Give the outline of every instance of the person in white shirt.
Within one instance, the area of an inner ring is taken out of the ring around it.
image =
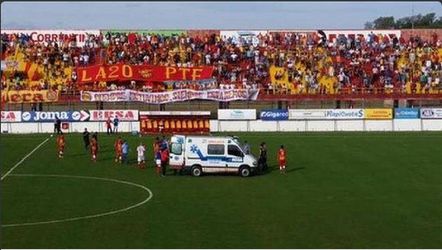
[[[246,89],[248,85],[247,84],[247,80],[248,79],[244,78],[242,80],[242,85],[243,89]]]
[[[138,163],[138,167],[141,169],[145,168],[144,163],[145,165],[145,155],[144,155],[146,150],[145,147],[141,141],[140,144],[137,148],[136,150],[138,155],[137,159]]]
[[[211,55],[210,54],[206,54],[205,59],[206,65],[210,65],[211,63]]]
[[[84,63],[86,66],[89,62],[89,55],[88,54],[84,54],[83,59],[84,57]]]

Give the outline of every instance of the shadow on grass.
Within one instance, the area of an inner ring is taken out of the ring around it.
[[[265,170],[258,175],[264,175],[269,174],[275,171],[278,171],[279,173],[279,166],[277,165],[272,165],[274,166],[270,166]],[[288,173],[297,171],[305,169],[305,167],[298,167],[292,168],[286,167],[287,171],[286,172]]]
[[[250,176],[264,176],[273,172],[274,171],[278,171],[279,173],[279,166],[274,165],[276,166],[268,166],[268,168],[262,171],[254,173]],[[194,178],[190,173],[189,171],[182,171],[181,174],[178,170],[176,174],[175,174],[173,170],[168,168],[167,167],[166,176],[188,176]],[[216,177],[216,176],[220,177],[239,176],[239,173],[204,173],[203,176],[210,177]],[[287,169],[287,173],[293,172],[305,169],[305,167],[297,167],[295,168],[289,168]],[[135,160],[134,163],[136,163]]]
[[[301,170],[305,169],[305,167],[298,167],[294,168],[288,168],[288,170],[286,172],[288,173]]]
[[[78,157],[85,156],[89,156],[91,155],[87,152],[83,153],[71,154],[69,154],[69,157]]]

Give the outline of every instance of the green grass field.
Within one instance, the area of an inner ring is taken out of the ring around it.
[[[1,248],[442,248],[442,133],[425,133],[258,133],[238,134],[242,140],[247,139],[256,155],[260,141],[267,141],[271,170],[268,174],[246,178],[232,175],[213,175],[196,178],[191,176],[157,176],[152,166],[152,137],[141,138],[149,147],[148,157],[149,167],[145,170],[135,169],[135,148],[141,139],[125,133],[131,147],[131,166],[113,163],[113,136],[99,135],[101,149],[98,162],[93,164],[83,148],[81,134],[68,135],[65,159],[57,159],[53,137],[1,181]],[[1,172],[2,176],[49,135],[1,135]],[[288,176],[280,175],[276,165],[276,150],[280,144],[285,144],[288,154]],[[47,222],[47,224],[8,226],[32,222]],[[145,185],[153,194],[152,198],[148,191],[133,184]],[[99,177],[105,179],[75,178],[71,176]],[[63,219],[73,220],[54,223]],[[97,215],[114,212],[105,216]],[[75,220],[87,216],[92,217]]]

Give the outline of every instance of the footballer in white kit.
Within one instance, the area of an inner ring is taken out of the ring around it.
[[[138,158],[137,156],[138,166],[140,168],[144,168],[145,158],[145,150],[146,150],[144,145],[141,142],[140,144],[137,148],[136,151],[137,149]]]

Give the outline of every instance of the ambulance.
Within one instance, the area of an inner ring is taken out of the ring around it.
[[[237,173],[243,177],[249,176],[257,171],[257,158],[251,154],[245,154],[237,137],[228,136],[224,137],[204,136],[195,136],[175,135],[171,137],[169,165],[172,169],[183,170],[190,173],[194,176],[200,176],[205,173]]]

